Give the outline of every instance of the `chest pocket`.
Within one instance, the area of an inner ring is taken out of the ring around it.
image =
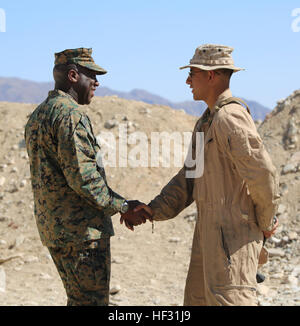
[[[81,122],[85,128],[87,132],[87,136],[89,141],[92,146],[96,156],[97,153],[100,149],[100,147],[97,141],[95,136],[94,135],[91,123],[89,118],[87,117],[89,116],[85,116],[82,120],[81,118]]]

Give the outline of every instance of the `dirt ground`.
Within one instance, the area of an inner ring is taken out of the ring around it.
[[[24,145],[24,127],[28,116],[37,105],[32,104],[2,103],[0,105],[0,293],[0,306],[62,306],[66,304],[66,295],[61,281],[47,249],[41,244],[33,213],[33,198],[31,188],[28,159]],[[193,204],[173,220],[155,223],[153,234],[151,222],[139,227],[133,233],[119,223],[119,215],[112,216],[116,235],[111,238],[112,261],[110,306],[179,306],[183,304],[183,294],[190,256],[195,218],[195,205]],[[277,241],[268,243],[269,249],[282,249],[281,256],[273,252],[268,264],[262,268],[267,278],[258,291],[261,305],[299,305],[299,248],[298,243],[300,219],[299,190],[299,172],[295,171],[282,176],[282,182],[287,185],[288,191],[283,194],[284,207],[282,217],[283,222],[277,236]],[[91,119],[94,129],[94,133],[98,135],[102,131],[110,131],[117,137],[120,124],[126,124],[129,132],[142,131],[149,135],[151,131],[184,132],[191,132],[197,118],[164,106],[155,106],[140,102],[130,101],[113,97],[94,98],[91,105],[85,109]],[[136,199],[148,203],[180,168],[172,166],[168,168],[136,168],[130,166],[123,168],[106,167],[109,186],[127,199]],[[278,144],[284,133],[269,122],[274,117],[270,117],[261,128],[261,135],[272,133],[274,139],[268,145],[276,165],[280,170],[299,149],[299,143],[295,148],[287,150]],[[277,115],[285,110],[275,115],[276,123],[281,125],[286,122]],[[282,266],[282,276],[278,275],[278,266]],[[282,293],[284,300],[278,299],[278,293]],[[296,123],[300,117],[296,111]],[[287,211],[289,216],[283,216]]]

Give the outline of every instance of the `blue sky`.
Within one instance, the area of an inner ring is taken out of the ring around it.
[[[55,53],[68,48],[85,47],[92,47],[94,60],[110,72],[99,80],[102,85],[120,91],[129,91],[135,88],[144,89],[173,101],[193,100],[190,90],[186,84],[187,70],[180,71],[179,67],[188,63],[194,53],[196,47],[205,43],[212,43],[228,45],[234,47],[233,57],[237,66],[244,67],[246,71],[234,74],[231,85],[234,95],[257,101],[273,110],[279,99],[287,97],[295,90],[300,88],[300,32],[293,32],[292,23],[299,17],[292,17],[292,10],[300,7],[300,0],[255,0],[244,2],[235,0],[219,1],[183,0],[116,0],[64,1],[3,0],[0,4],[6,15],[6,33],[0,33],[1,54],[0,77],[17,77],[37,81],[52,81],[52,71]]]

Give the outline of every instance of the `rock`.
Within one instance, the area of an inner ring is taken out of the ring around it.
[[[6,276],[4,268],[0,266],[0,293],[4,293],[6,290]]]
[[[288,284],[289,284],[294,287],[297,287],[298,285],[298,278],[292,275],[289,275],[287,278],[287,280]]]
[[[150,114],[151,113],[151,109],[147,108],[143,107],[145,108],[142,108],[138,111],[142,114]]]
[[[15,167],[13,167],[11,171],[11,173],[17,173],[18,171],[19,170]]]
[[[282,171],[282,175],[283,174],[291,173],[296,171],[296,164],[294,163],[291,163],[287,164],[283,167]]]
[[[270,257],[284,257],[285,255],[285,253],[283,249],[277,248],[268,248],[269,256]]]
[[[115,120],[109,120],[105,122],[104,127],[107,129],[111,129],[117,126],[118,124],[119,123]]]
[[[288,243],[289,241],[289,237],[287,236],[283,236],[282,239],[283,242]]]
[[[152,301],[154,305],[160,305],[161,300],[159,299],[161,298],[154,298],[156,299],[152,299],[154,300]]]
[[[279,204],[277,212],[277,214],[283,214],[286,210],[286,206],[282,204]]]
[[[8,158],[7,165],[14,165],[15,163],[14,159],[12,158]]]
[[[53,279],[49,274],[45,273],[40,273],[39,278],[45,280],[49,280]]]
[[[150,279],[150,284],[152,285],[156,285],[157,284],[157,280],[153,279]]]
[[[27,182],[24,178],[20,183],[20,187],[22,188],[26,186]]]
[[[136,126],[133,122],[129,121],[128,121],[126,125],[127,131],[129,133],[134,132],[136,130]]]
[[[115,295],[121,291],[121,289],[120,285],[116,285],[114,286],[110,289],[110,293],[111,295]]]
[[[197,216],[193,215],[189,215],[191,216],[186,217],[187,221],[190,222],[195,222],[197,220]]]
[[[300,275],[300,265],[297,266],[292,270],[291,275],[297,277]]]
[[[277,237],[272,236],[269,240],[271,242],[278,245],[279,244],[281,243],[281,239],[275,238]]]
[[[268,294],[270,289],[265,285],[263,284],[258,284],[257,287],[257,291],[258,295],[268,296],[266,295]]]
[[[46,258],[48,260],[52,261],[52,255],[51,257],[50,253],[47,252],[43,255],[45,259]]]
[[[13,193],[17,192],[19,190],[17,185],[15,184],[17,183],[12,183],[10,189],[9,188],[8,192]]]
[[[288,129],[287,134],[288,137],[291,138],[294,136],[296,136],[298,131],[296,126],[294,117],[292,117],[289,121]]]
[[[123,262],[120,258],[116,257],[112,258],[112,262],[111,260],[112,264],[114,263],[117,264],[122,264]]]
[[[271,306],[273,305],[269,302],[265,300],[259,299],[258,300],[258,306]]]
[[[170,237],[168,241],[172,243],[178,243],[182,240],[178,237],[172,237],[171,239]]]
[[[9,227],[16,230],[17,229],[20,227],[15,223],[13,221],[9,223],[8,226]]]
[[[6,178],[2,176],[0,178],[0,187],[1,187],[5,184]]]
[[[281,185],[281,195],[284,195],[288,193],[288,186],[284,183],[282,184]]]
[[[290,163],[299,163],[300,161],[300,151],[294,153],[293,154],[290,159],[289,162]]]
[[[14,271],[18,272],[22,270],[22,267],[18,266],[20,267],[16,267],[15,266]]]
[[[24,258],[24,262],[27,263],[35,263],[39,261],[38,257],[34,256],[28,256]]]
[[[289,215],[287,214],[289,213],[277,214],[279,213],[276,214],[280,221],[281,222],[288,220]]]
[[[1,247],[2,246],[6,246],[7,244],[7,242],[5,240],[1,239],[0,242]]]
[[[7,164],[0,164],[0,170],[3,171],[6,167],[7,169]]]
[[[28,159],[28,154],[24,151],[23,150],[20,154],[20,157],[23,159]]]
[[[288,235],[289,240],[294,241],[292,240],[297,240],[298,236],[297,232],[291,231],[293,232],[289,232]]]
[[[198,213],[197,215],[197,211],[196,211],[194,212],[193,212],[185,216],[184,219],[185,219],[189,222],[193,222],[196,221]]]
[[[15,245],[16,249],[18,247],[22,244],[23,244],[23,243],[25,239],[25,238],[22,234],[18,236],[15,241]]]
[[[276,279],[280,279],[281,280],[283,278],[284,274],[283,272],[277,272],[279,273],[275,273],[271,275],[270,274],[270,278]]]
[[[18,148],[23,149],[21,148],[26,148],[26,146],[25,139],[23,139],[19,142],[18,147]]]

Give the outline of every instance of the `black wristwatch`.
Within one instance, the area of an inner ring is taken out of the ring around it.
[[[122,205],[120,211],[123,215],[124,214],[128,211],[129,207],[129,205],[127,201],[125,201]]]

